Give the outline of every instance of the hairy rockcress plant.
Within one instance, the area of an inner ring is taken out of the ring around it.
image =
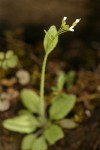
[[[80,20],[81,19],[76,19],[74,23],[70,26],[66,24],[66,21],[67,17],[64,17],[62,21],[61,26],[59,30],[56,29],[56,26],[51,26],[48,31],[45,30],[44,44],[45,54],[42,67],[41,79],[40,88],[40,95],[39,95],[34,91],[30,89],[23,89],[20,94],[20,97],[23,104],[26,109],[22,110],[19,111],[19,115],[15,117],[10,119],[6,119],[3,123],[3,127],[4,127],[9,130],[21,133],[27,134],[23,139],[22,141],[21,150],[47,150],[49,145],[53,144],[64,137],[64,132],[62,128],[67,128],[71,127],[72,128],[76,126],[75,122],[69,119],[64,118],[70,113],[74,106],[76,101],[76,96],[72,94],[67,94],[62,92],[62,93],[57,95],[57,94],[50,100],[51,102],[49,108],[49,110],[47,110],[45,102],[44,92],[45,72],[47,59],[50,53],[53,51],[57,44],[59,39],[60,34],[61,34],[68,31],[74,31],[74,28]],[[64,77],[62,74],[61,81],[59,78],[59,82],[58,89],[62,89],[63,85],[62,81]]]

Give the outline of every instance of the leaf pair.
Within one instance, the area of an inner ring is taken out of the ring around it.
[[[21,148],[21,150],[47,150],[48,146],[47,147],[47,143],[44,137],[43,136],[39,137],[37,137],[33,134],[28,134],[30,135],[27,135],[23,138]]]
[[[30,133],[35,131],[37,127],[40,127],[42,123],[38,120],[37,119],[32,113],[36,113],[39,114],[40,106],[40,99],[38,95],[37,96],[36,92],[33,91],[28,89],[23,89],[25,90],[22,90],[20,94],[23,105],[28,109],[26,110],[22,110],[19,112],[19,116],[16,117],[11,119],[8,119],[3,122],[3,126],[8,129],[12,131],[14,131],[22,133]],[[44,121],[43,119],[42,121]]]
[[[57,81],[57,85],[53,87],[52,88],[53,91],[55,95],[59,95],[59,93],[63,90],[65,83],[67,85],[67,89],[70,89],[74,82],[75,76],[75,71],[72,70],[70,71],[66,74],[62,71],[58,72]]]
[[[22,143],[22,147],[21,145],[22,150],[47,150],[48,148],[48,146],[47,141],[50,145],[53,144],[60,139],[64,137],[64,134],[62,130],[58,125],[51,124],[45,129],[47,130],[45,130],[43,135],[39,137],[36,137],[36,135],[32,134],[27,135],[23,138]]]

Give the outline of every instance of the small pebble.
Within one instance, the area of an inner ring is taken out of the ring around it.
[[[4,101],[0,100],[0,111],[2,112],[8,110],[10,107],[10,102],[7,100],[2,100]]]
[[[27,85],[30,81],[30,75],[28,71],[24,70],[20,70],[16,72],[16,77],[18,78],[18,82],[22,85]]]
[[[100,92],[100,84],[97,88],[97,91]]]
[[[90,110],[85,110],[85,113],[87,117],[91,117],[91,113]]]

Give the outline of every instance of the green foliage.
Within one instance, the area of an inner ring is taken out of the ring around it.
[[[5,57],[5,53],[4,52],[0,52],[0,60],[3,60]]]
[[[3,126],[7,129],[12,130],[10,131],[14,131],[22,133],[31,133],[38,127],[38,123],[35,117],[29,114],[24,114],[26,115],[21,115],[11,119],[8,119],[3,122]]]
[[[4,69],[12,68],[16,67],[16,66],[18,63],[18,58],[14,53],[12,50],[7,51],[5,54],[4,52],[0,52],[0,67]]]
[[[66,74],[63,72],[59,72],[57,80],[57,91],[62,91],[63,88],[65,83],[66,78]]]
[[[44,90],[45,72],[46,64],[49,53],[55,48],[58,42],[59,35],[65,32],[70,31],[74,31],[74,29],[73,29],[79,21],[79,19],[78,19],[73,23],[71,27],[65,23],[66,17],[64,17],[60,28],[57,32],[57,30],[55,26],[51,26],[47,32],[45,31],[44,43],[45,55],[42,67],[41,79],[40,88],[40,96],[38,96],[36,92],[29,89],[23,89],[20,94],[20,97],[23,104],[26,109],[19,111],[19,116],[10,119],[6,119],[3,123],[3,125],[6,129],[17,132],[29,134],[23,138],[21,146],[22,150],[47,150],[49,145],[53,144],[57,141],[64,137],[64,133],[62,129],[63,128],[69,128],[70,125],[72,127],[70,128],[76,127],[76,124],[70,120],[64,118],[70,113],[74,106],[76,101],[76,99],[75,95],[68,95],[64,93],[60,94],[58,94],[53,98],[48,111],[46,114],[46,109],[47,111],[44,99]],[[15,66],[16,66],[18,60],[15,54],[11,51],[10,51],[5,54],[2,51],[0,54],[0,63],[1,67],[5,68],[9,67],[11,68]],[[66,81],[66,76],[64,72],[61,72],[58,78],[57,83],[57,88],[56,86],[57,91],[61,91]],[[73,74],[71,73],[67,76],[68,82],[70,78],[71,84],[72,82]],[[49,114],[49,116],[46,115]]]
[[[69,119],[63,119],[58,122],[58,123],[62,128],[71,129],[77,127],[77,125],[73,120]]]
[[[40,98],[35,91],[34,91],[27,89],[23,89],[20,94],[21,99],[24,106],[30,111],[34,113],[39,113],[39,109],[40,111],[39,106]]]
[[[35,140],[36,136],[33,134],[29,134],[27,135],[23,138],[21,146],[21,150],[31,150],[32,149],[33,141]]]
[[[59,72],[57,77],[57,81],[55,82],[57,82],[56,86],[53,86],[52,88],[54,95],[58,95],[62,93],[60,92],[63,92],[64,88],[64,85],[66,85],[67,89],[70,89],[74,83],[75,79],[75,71],[72,70],[70,71],[66,74],[62,71]]]
[[[58,37],[57,30],[55,26],[51,26],[47,32],[45,30],[46,33],[44,39],[44,48],[46,53],[50,53],[56,46],[58,42]]]
[[[51,87],[54,95],[58,95],[63,91],[64,85],[66,81],[66,75],[63,71],[59,71],[61,72],[58,72],[57,78],[57,82],[56,86]]]
[[[33,134],[28,134],[30,135],[27,135],[23,138],[21,148],[21,150],[47,150],[47,144],[45,138],[43,136],[39,137],[37,137]]]
[[[50,124],[46,129],[44,133],[44,135],[50,145],[56,143],[56,142],[64,137],[64,133],[62,129],[62,128],[57,125],[54,124]]]
[[[72,70],[68,72],[66,76],[67,89],[70,89],[72,86],[74,82],[75,78],[75,71]]]
[[[67,115],[69,115],[67,114],[71,111],[75,104],[76,100],[76,99],[75,95],[67,95],[64,93],[59,96],[56,96],[53,103],[52,104],[49,111],[50,117],[52,119],[58,120],[63,118]]]
[[[32,150],[47,150],[48,147],[45,139],[42,135],[41,137],[36,138],[33,143],[32,148]]]

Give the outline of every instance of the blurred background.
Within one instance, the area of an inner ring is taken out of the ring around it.
[[[67,22],[70,26],[75,19],[80,18],[81,18],[81,21],[76,28],[74,33],[75,34],[71,33],[66,34],[61,37],[61,41],[59,45],[65,49],[69,50],[73,49],[86,51],[86,56],[89,51],[93,52],[89,49],[95,50],[97,52],[100,48],[100,19],[99,15],[100,9],[100,4],[99,0],[76,0],[78,1],[70,0],[37,0],[39,1],[31,0],[0,0],[0,46],[1,50],[10,48],[13,49],[17,49],[18,47],[18,42],[16,46],[12,43],[14,43],[14,38],[20,40],[24,39],[22,40],[26,43],[29,44],[34,45],[38,42],[39,43],[43,42],[44,33],[43,30],[46,29],[46,30],[53,24],[57,26],[58,29],[64,16],[68,17]],[[95,52],[91,54],[93,56]],[[71,54],[73,53],[69,53],[69,55],[73,55]]]
[[[16,55],[18,56],[19,60],[18,64],[15,68],[6,70],[0,68],[0,99],[1,103],[0,108],[1,109],[0,116],[0,150],[19,150],[21,139],[21,135],[11,132],[5,131],[1,124],[1,123],[5,118],[9,118],[18,114],[18,110],[23,107],[20,101],[20,93],[21,89],[26,88],[31,88],[36,90],[39,94],[42,61],[44,56],[43,40],[44,38],[44,29],[47,30],[52,25],[56,25],[58,30],[60,26],[63,17],[67,16],[67,24],[71,25],[76,19],[81,18],[81,20],[75,28],[75,32],[69,32],[64,34],[60,36],[59,42],[57,46],[54,51],[50,54],[48,64],[47,62],[46,74],[45,91],[47,102],[49,99],[48,95],[50,94],[50,100],[53,95],[52,92],[53,87],[56,85],[56,81],[57,73],[62,70],[66,73],[70,73],[67,71],[74,71],[75,79],[73,75],[68,77],[68,81],[64,88],[64,92],[72,93],[78,96],[78,104],[75,109],[76,122],[81,120],[87,116],[91,119],[88,120],[88,125],[83,123],[83,126],[79,126],[75,132],[66,132],[66,138],[65,143],[61,141],[61,150],[64,143],[66,147],[62,149],[68,149],[76,150],[74,149],[89,150],[100,150],[100,128],[99,130],[100,124],[100,0],[0,0],[0,52],[6,52],[9,50],[13,50]],[[7,66],[7,61],[2,63],[3,59],[6,59],[4,54],[4,58],[0,60],[2,64]],[[68,82],[72,84],[72,89],[67,89]],[[96,106],[99,108],[95,112],[92,119],[93,110]],[[95,100],[99,100],[96,104]],[[10,64],[13,65],[12,61]],[[91,105],[92,101],[94,103]],[[9,95],[11,96],[9,99]],[[6,105],[5,100],[7,103]]]

